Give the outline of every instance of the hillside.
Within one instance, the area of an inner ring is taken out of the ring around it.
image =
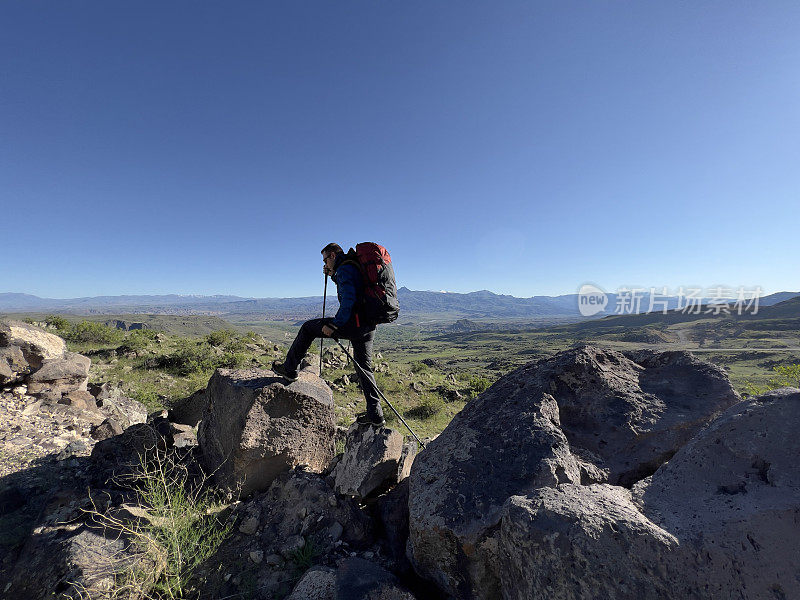
[[[230,320],[244,320],[254,316],[263,319],[296,321],[320,316],[323,300],[322,296],[291,298],[241,298],[234,296],[190,296],[176,295],[148,296],[108,296],[67,299],[50,299],[16,293],[0,293],[0,313],[51,312],[66,314],[140,314],[184,315],[195,314],[215,315]],[[587,320],[579,312],[577,294],[523,298],[500,294],[485,290],[467,293],[417,291],[402,287],[397,290],[401,308],[400,322],[418,322],[426,320],[455,321],[460,319],[506,321],[530,321],[536,325]],[[798,292],[781,292],[761,298],[761,306],[768,306],[789,298],[798,296]],[[614,310],[617,300],[616,294],[608,294],[609,299],[606,312],[600,313],[600,317]],[[330,295],[327,304],[328,311],[335,311],[338,305],[335,296]],[[676,308],[678,297],[670,297],[666,299],[668,308]],[[645,310],[649,304],[649,296],[644,295],[641,306]]]

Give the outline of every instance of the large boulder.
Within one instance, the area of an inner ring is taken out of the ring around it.
[[[512,496],[506,504],[502,519],[499,556],[503,599],[508,600],[525,600],[533,598],[545,598],[553,600],[573,600],[594,598],[667,600],[686,596],[673,595],[671,582],[663,562],[678,545],[677,540],[641,514],[631,500],[629,489],[604,484],[585,486],[568,484],[552,488],[543,488],[527,496]]]
[[[0,347],[16,346],[20,348],[26,361],[34,369],[40,368],[45,360],[62,358],[66,351],[66,344],[64,340],[37,327],[18,321],[0,322]]]
[[[715,416],[741,400],[722,369],[697,359],[687,352],[666,352],[640,351],[627,356],[617,351],[589,346],[580,346],[525,367],[528,384],[552,395],[558,404],[562,429],[575,453],[592,458],[596,466],[606,470],[610,483],[628,487],[651,474]]]
[[[499,545],[502,597],[510,600],[541,597],[562,600],[593,598],[715,599],[720,598],[800,598],[800,518],[800,466],[796,460],[800,453],[800,389],[782,389],[743,402],[727,410],[674,455],[650,477],[634,485],[632,490],[610,485],[564,485],[510,498],[504,507]]]
[[[415,461],[411,471],[409,498],[409,555],[418,574],[435,582],[445,593],[462,598],[493,598],[501,594],[498,548],[502,508],[509,496],[531,496],[541,489],[566,484],[591,484],[609,482],[627,487],[652,474],[717,415],[740,400],[722,370],[682,352],[640,352],[629,355],[590,346],[581,346],[526,365],[502,378],[483,394],[469,403]]]
[[[676,567],[682,587],[673,597],[686,596],[690,590],[696,598],[800,598],[800,435],[800,389],[784,388],[741,403],[731,408],[700,433],[652,476],[634,487],[634,498],[648,518],[681,541]]]
[[[27,379],[29,394],[44,397],[51,400],[58,400],[64,394],[78,390],[83,391],[87,390],[88,377],[91,360],[87,357],[76,353],[66,352],[62,358],[45,359],[39,369],[29,375]]]
[[[500,595],[497,553],[497,539],[502,507],[509,496],[528,493],[540,487],[580,482],[580,469],[559,426],[559,410],[555,399],[530,382],[530,365],[506,375],[457,414],[443,432],[418,455],[413,464],[409,481],[409,553],[415,570],[425,578],[433,581],[446,593],[461,598],[494,598]]]
[[[28,539],[3,590],[3,598],[10,600],[29,600],[35,598],[91,598],[102,599],[115,597],[115,588],[119,580],[141,561],[141,556],[128,540],[116,533],[105,534],[100,528],[79,527],[61,524],[54,527],[43,527]]]
[[[416,446],[412,449],[404,446],[403,436],[399,431],[388,428],[377,428],[353,424],[348,431],[345,444],[345,452],[332,473],[335,480],[334,487],[339,494],[362,498],[379,489],[385,489],[394,485],[403,478],[405,469],[409,469],[414,457]]]
[[[218,368],[209,382],[207,389],[207,404],[198,432],[198,440],[208,472],[212,473],[219,484],[232,490],[238,489],[242,496],[265,490],[280,473],[299,465],[306,465],[310,471],[322,472],[334,457],[334,440],[335,422],[332,391],[324,382],[313,374],[301,372],[300,379],[290,384],[270,371],[255,369],[235,370]]]

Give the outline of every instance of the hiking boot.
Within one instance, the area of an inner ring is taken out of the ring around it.
[[[285,366],[285,364],[276,360],[272,362],[271,370],[292,383],[298,379],[298,375],[296,371],[294,372],[288,371]]]
[[[359,425],[364,426],[383,427],[387,421],[382,417],[373,417],[369,416],[366,412],[357,414],[356,423]]]

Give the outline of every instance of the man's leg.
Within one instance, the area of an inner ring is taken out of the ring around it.
[[[322,319],[320,318],[306,321],[301,327],[287,354],[284,364],[287,372],[295,374],[301,361],[306,354],[315,339],[322,336],[322,326],[329,323],[333,320],[329,318]]]
[[[361,385],[366,401],[367,413],[367,417],[374,421],[379,421],[383,420],[383,413],[372,368],[372,355],[373,341],[375,330],[362,331],[362,335],[356,335],[351,338],[353,345],[353,356],[362,369],[356,369],[359,376]]]

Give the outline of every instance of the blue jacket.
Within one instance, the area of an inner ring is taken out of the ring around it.
[[[339,302],[339,308],[333,320],[333,325],[338,328],[344,326],[352,317],[357,305],[362,287],[362,277],[358,268],[351,263],[345,264],[341,264],[345,259],[345,254],[340,254],[337,259],[334,265],[334,273],[331,277],[336,284],[337,288],[337,295]]]

